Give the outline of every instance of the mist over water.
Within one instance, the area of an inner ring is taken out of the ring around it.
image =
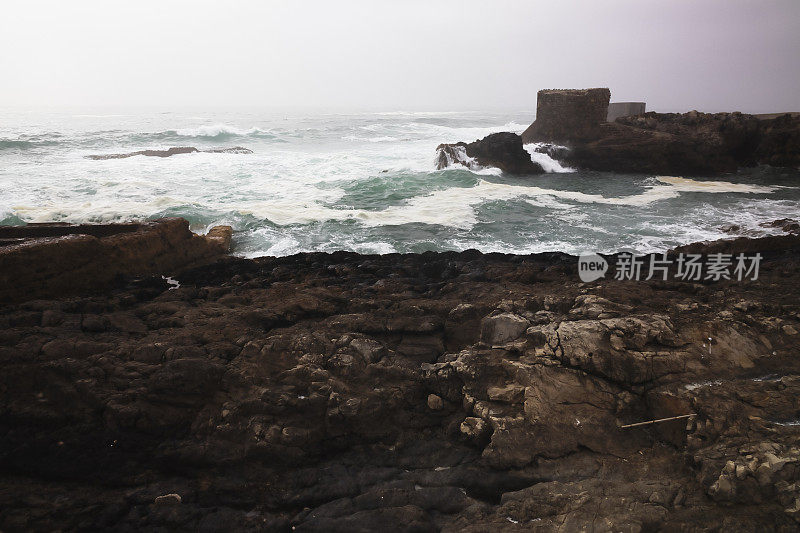
[[[678,244],[730,236],[720,228],[735,223],[747,231],[768,232],[758,223],[800,215],[799,172],[762,168],[710,179],[699,176],[670,177],[570,171],[542,154],[532,154],[551,173],[519,179],[501,174],[498,169],[469,170],[462,167],[435,170],[436,145],[443,142],[472,141],[496,131],[521,131],[534,119],[531,111],[500,113],[458,112],[397,112],[353,114],[238,112],[133,112],[0,112],[0,224],[31,222],[106,222],[174,216],[187,218],[195,231],[203,232],[213,225],[228,224],[234,227],[234,253],[242,256],[285,255],[299,252],[348,250],[366,253],[414,252],[476,248],[486,252],[599,251],[610,252],[625,248],[642,252],[663,251]],[[125,159],[91,160],[85,156],[192,145],[202,149],[244,146],[254,154],[194,153],[163,158],[138,156]]]

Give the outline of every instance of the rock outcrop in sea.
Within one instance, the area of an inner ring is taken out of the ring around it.
[[[572,148],[565,158],[565,163],[580,168],[624,172],[643,172],[681,174],[703,174],[710,175],[735,171],[739,168],[764,164],[788,167],[800,167],[800,118],[787,115],[774,119],[761,120],[754,116],[740,113],[724,113],[710,114],[693,111],[682,114],[649,112],[642,115],[618,118],[616,122],[601,124],[600,135],[590,140],[570,143]]]
[[[618,117],[614,122],[606,122],[610,91],[606,88],[574,90],[541,90],[538,94],[536,119],[521,135],[522,144],[539,143],[556,146],[553,152],[546,145],[534,148],[555,158],[564,166],[580,169],[628,173],[646,173],[712,175],[735,171],[739,168],[764,164],[780,167],[800,168],[800,115],[785,114],[767,118],[735,112],[710,114],[693,111],[684,114],[650,112],[638,115]],[[504,165],[518,165],[518,156],[504,158],[501,153],[491,165],[502,169]],[[439,163],[443,164],[449,161],[441,158],[441,147],[458,145],[439,146]]]
[[[732,172],[741,167],[768,164],[775,166],[800,167],[800,117],[789,114],[764,120],[756,116],[733,112],[710,114],[693,111],[683,114],[650,112],[639,115],[619,117],[613,122],[605,122],[610,93],[608,89],[544,90],[538,92],[537,119],[522,135],[523,143],[539,142],[565,144],[571,149],[564,153],[561,163],[581,169],[621,172],[718,174],[724,172]]]
[[[499,132],[470,143],[442,144],[437,147],[436,164],[436,169],[442,169],[455,164],[460,164],[471,169],[478,169],[484,167],[496,167],[507,173],[517,175],[525,175],[540,174],[545,171],[539,164],[532,161],[530,155],[523,146],[522,139],[519,135],[507,132]]]
[[[87,155],[88,159],[98,160],[119,159],[137,156],[162,157],[169,157],[177,155],[201,152],[211,153],[253,154],[252,150],[239,146],[223,148],[201,150],[195,147],[174,147],[164,150],[144,150],[126,153]]]
[[[554,253],[520,256],[475,252],[369,256],[340,252],[249,260],[229,257],[184,270],[169,284],[161,276],[175,274],[166,265],[153,276],[135,276],[100,293],[30,299],[0,306],[0,528],[4,530],[342,531],[579,531],[589,526],[601,531],[792,531],[800,524],[800,304],[800,235],[784,235],[769,241],[746,239],[693,246],[692,251],[761,251],[759,279],[743,281],[579,281],[575,257]]]

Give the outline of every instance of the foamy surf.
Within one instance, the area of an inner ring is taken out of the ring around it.
[[[771,193],[775,191],[777,187],[750,184],[734,183],[724,181],[696,180],[684,177],[666,176],[656,176],[655,179],[662,183],[669,185],[679,192],[729,193]]]
[[[439,142],[472,141],[498,131],[522,131],[533,114],[425,113],[392,112],[337,115],[266,115],[254,111],[240,112],[202,112],[119,116],[29,115],[0,117],[0,223],[43,222],[105,222],[175,215],[187,218],[196,232],[221,223],[234,226],[233,251],[239,255],[283,255],[306,251],[352,250],[367,253],[382,253],[475,248],[485,251],[525,253],[543,251],[615,251],[624,246],[644,252],[664,250],[687,242],[732,236],[720,228],[734,223],[747,232],[781,232],[776,228],[760,228],[761,223],[780,218],[796,218],[800,210],[800,193],[789,180],[765,168],[738,175],[735,182],[692,177],[642,176],[573,172],[527,145],[532,157],[550,173],[523,179],[505,176],[496,168],[451,167],[435,171],[434,152]],[[168,158],[139,157],[93,161],[83,156],[164,149],[176,146],[194,146],[201,150],[241,145],[254,152],[246,156],[200,153]]]
[[[535,150],[548,143],[530,143],[523,146],[531,155],[531,160],[542,166],[545,172],[550,173],[569,173],[576,172],[574,168],[564,166],[559,162],[546,153],[538,152]]]
[[[303,224],[315,221],[336,220],[353,220],[369,226],[397,225],[417,223],[447,226],[458,228],[471,228],[477,221],[474,206],[486,203],[521,198],[534,206],[561,209],[569,209],[577,206],[557,201],[566,200],[580,204],[604,204],[620,206],[643,207],[658,201],[678,197],[682,191],[695,191],[694,187],[701,187],[703,192],[720,193],[726,192],[751,193],[771,191],[770,187],[737,187],[737,183],[715,182],[712,186],[704,188],[693,180],[681,178],[673,185],[670,178],[662,180],[670,185],[650,186],[643,193],[621,197],[608,197],[576,191],[543,188],[535,186],[512,185],[481,180],[473,187],[454,187],[410,199],[404,205],[387,208],[382,210],[336,209],[317,204],[303,205],[269,202],[259,205],[252,205],[242,212],[266,219],[279,225]]]
[[[188,128],[182,128],[174,130],[167,130],[167,133],[173,133],[179,136],[192,137],[218,137],[227,135],[230,136],[244,136],[260,134],[270,134],[270,132],[257,127],[245,128],[241,128],[224,124],[214,124],[212,125],[204,125]]]

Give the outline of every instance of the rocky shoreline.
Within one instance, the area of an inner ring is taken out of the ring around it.
[[[606,88],[572,90],[542,90],[538,92],[536,120],[520,135],[505,132],[491,135],[471,143],[442,144],[437,147],[437,169],[458,163],[467,167],[496,167],[511,174],[524,175],[542,174],[544,170],[538,164],[522,164],[519,154],[524,151],[523,144],[539,143],[536,150],[547,154],[564,166],[582,170],[607,171],[621,173],[645,173],[711,175],[733,172],[740,168],[767,165],[777,167],[800,168],[800,116],[794,113],[759,116],[735,112],[710,114],[693,111],[686,113],[660,113],[650,112],[632,116],[620,116],[610,123],[606,121],[611,92]]]
[[[158,272],[131,277],[96,294],[30,299],[0,306],[0,459],[0,526],[1,530],[316,531],[796,531],[800,517],[800,320],[800,235],[692,246],[692,252],[757,251],[764,255],[758,280],[717,282],[578,280],[575,257],[554,253],[520,256],[474,252],[370,256],[343,252],[248,260],[228,257],[184,268],[171,284]],[[677,416],[684,418],[643,426],[625,425]]]
[[[37,298],[97,293],[106,291],[130,278],[177,272],[184,268],[212,261],[229,252],[232,233],[231,226],[216,226],[203,236],[190,232],[188,221],[178,218],[163,218],[155,221],[112,224],[76,224],[45,223],[20,226],[0,226],[0,304]]]

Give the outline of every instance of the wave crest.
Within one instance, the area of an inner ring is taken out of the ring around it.
[[[185,137],[205,137],[214,138],[244,136],[262,136],[271,137],[275,136],[269,131],[256,127],[252,127],[248,129],[244,129],[233,126],[219,123],[221,124],[203,125],[197,127],[187,128],[182,128],[167,131],[166,133]]]
[[[51,146],[59,144],[57,141],[38,140],[12,139],[4,138],[0,140],[0,151],[5,150],[26,150],[46,146]]]

